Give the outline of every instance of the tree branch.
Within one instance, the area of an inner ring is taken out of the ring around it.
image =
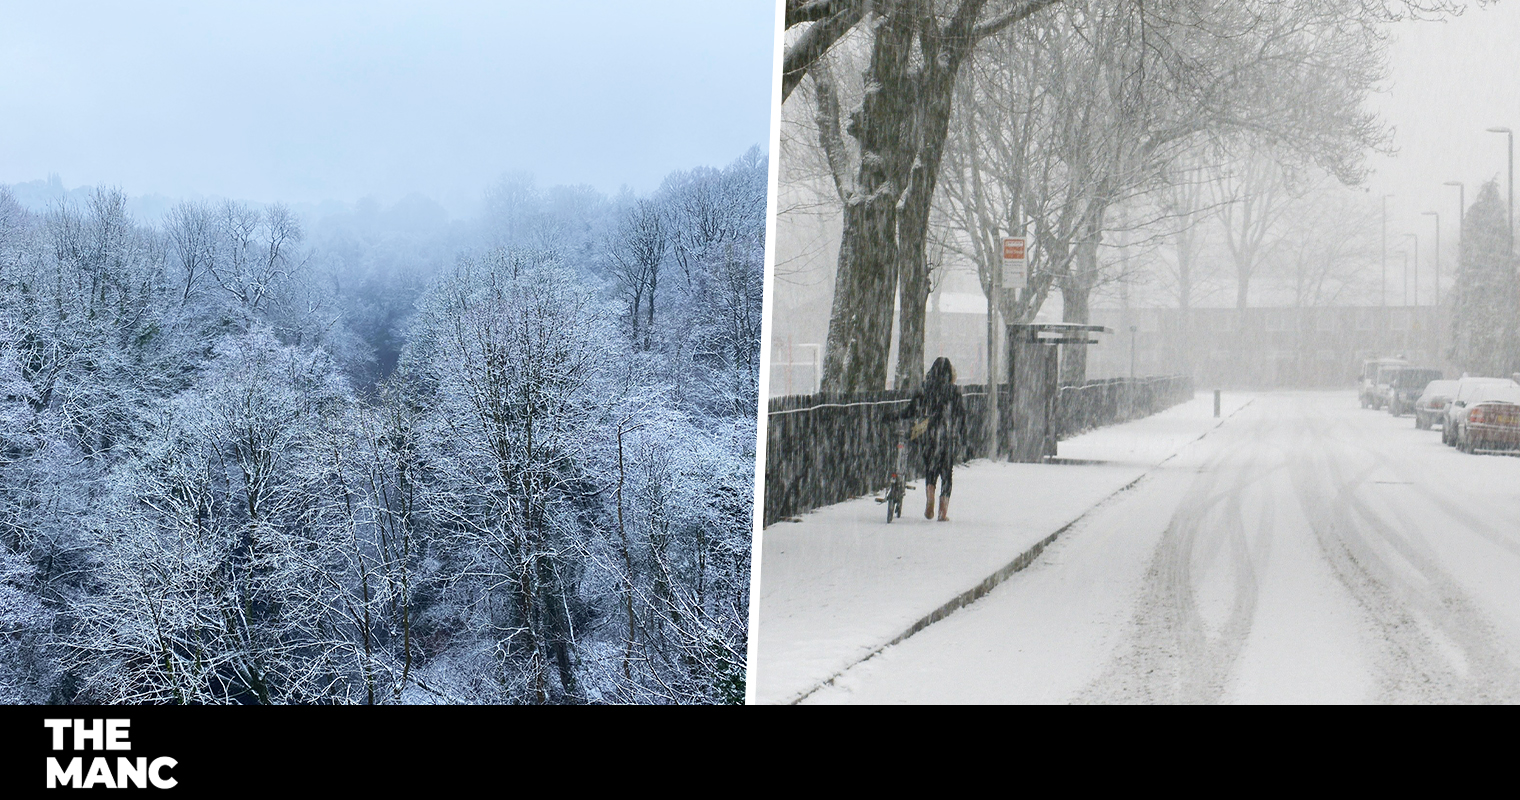
[[[834,0],[842,7],[837,12],[825,19],[813,23],[787,48],[783,58],[782,95],[783,104],[812,66],[830,47],[847,33],[863,17],[864,5],[857,0]]]
[[[858,5],[858,0],[787,0],[786,7],[785,27],[789,29],[803,23],[820,21],[834,15],[849,6]]]
[[[977,41],[994,34],[1015,23],[1022,20],[1043,9],[1061,0],[1025,0],[1001,16],[994,19],[973,29],[971,39]]]

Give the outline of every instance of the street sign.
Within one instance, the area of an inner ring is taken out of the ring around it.
[[[1025,237],[1007,237],[1002,240],[1003,248],[1003,260],[1002,283],[1004,289],[1022,289],[1027,287],[1028,277]]]

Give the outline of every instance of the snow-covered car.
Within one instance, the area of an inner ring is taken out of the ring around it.
[[[1474,453],[1481,451],[1520,450],[1520,386],[1490,386],[1483,388],[1474,394],[1467,403],[1466,413],[1459,424],[1455,435],[1457,448],[1463,452]]]
[[[1360,382],[1359,398],[1363,408],[1380,408],[1385,401],[1388,388],[1388,381],[1391,377],[1393,369],[1408,366],[1408,362],[1401,358],[1376,358],[1364,360]]]
[[[1478,395],[1490,389],[1507,387],[1520,389],[1520,385],[1511,379],[1487,377],[1464,377],[1458,380],[1451,401],[1444,412],[1442,436],[1442,442],[1453,447],[1457,445],[1457,434],[1469,408]]]
[[[1420,429],[1428,429],[1437,423],[1443,422],[1446,407],[1451,401],[1453,393],[1459,381],[1455,380],[1432,380],[1425,388],[1413,405],[1416,427]]]
[[[1439,369],[1404,367],[1391,372],[1385,401],[1391,415],[1399,416],[1415,407],[1417,401],[1429,383],[1445,377]]]

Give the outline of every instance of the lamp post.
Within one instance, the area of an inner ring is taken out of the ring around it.
[[[1465,186],[1462,182],[1456,181],[1446,181],[1443,185],[1450,186],[1454,186],[1459,189],[1459,210],[1458,268],[1459,274],[1462,267],[1462,262],[1464,255],[1463,230],[1465,223]]]
[[[1132,324],[1129,328],[1132,337],[1131,352],[1130,377],[1132,382],[1136,377],[1136,343],[1138,327]]]
[[[1440,275],[1440,250],[1439,246],[1440,228],[1440,218],[1438,212],[1432,211],[1425,211],[1422,215],[1433,216],[1435,223],[1434,253],[1435,265],[1435,294],[1434,305],[1439,306],[1440,297],[1439,293]]]
[[[1402,235],[1414,239],[1413,252],[1414,256],[1413,283],[1413,305],[1418,306],[1418,258],[1419,246],[1417,233],[1406,233]],[[1404,305],[1410,305],[1409,299],[1410,289],[1410,277],[1408,269],[1408,259],[1406,253],[1406,258],[1404,282]]]
[[[1402,297],[1402,305],[1408,306],[1408,290],[1407,283],[1409,268],[1409,259],[1407,251],[1398,251],[1397,254],[1403,257],[1403,275],[1404,281]]]
[[[1459,189],[1459,230],[1465,222],[1465,184],[1458,181],[1447,181],[1442,185],[1455,187]]]
[[[1387,212],[1386,201],[1393,194],[1384,194],[1382,198],[1382,230],[1380,243],[1381,247],[1381,265],[1382,271],[1380,291],[1380,304],[1386,308],[1387,245],[1386,241],[1387,227]]]
[[[1514,173],[1513,164],[1513,133],[1509,127],[1492,127],[1487,129],[1487,132],[1500,133],[1506,134],[1508,141],[1508,201],[1506,206],[1509,236],[1510,253],[1514,252],[1513,177]]]

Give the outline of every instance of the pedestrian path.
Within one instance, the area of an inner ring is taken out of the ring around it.
[[[1144,419],[1100,429],[1059,443],[1059,464],[1012,464],[980,460],[956,468],[949,523],[925,520],[922,482],[908,496],[902,517],[888,525],[883,506],[866,496],[806,513],[799,522],[777,522],[762,532],[756,654],[751,676],[754,703],[794,703],[848,668],[994,584],[1027,561],[1044,541],[1244,406],[1251,397],[1237,393],[1224,394],[1221,420],[1213,418],[1212,393],[1199,393],[1193,400]]]

